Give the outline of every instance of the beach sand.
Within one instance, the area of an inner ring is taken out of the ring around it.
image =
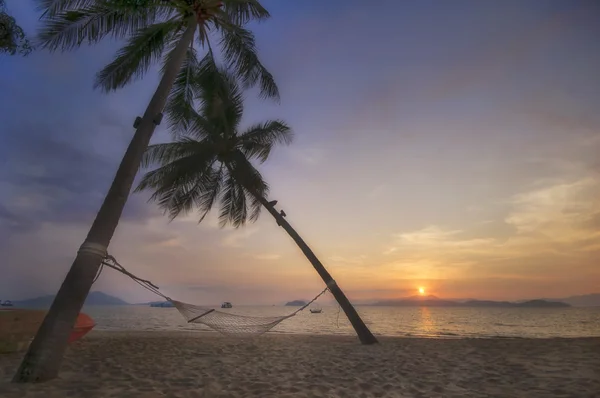
[[[50,398],[55,397],[317,397],[571,397],[600,397],[600,338],[576,339],[447,339],[380,338],[381,345],[361,346],[355,338],[346,336],[313,336],[268,334],[255,338],[242,340],[210,333],[158,332],[92,332],[82,340],[71,345],[64,360],[60,377],[54,381],[33,385],[17,385],[9,383],[23,353],[0,355],[0,397]]]

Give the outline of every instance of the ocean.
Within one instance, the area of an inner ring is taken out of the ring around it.
[[[487,338],[498,337],[505,338],[600,337],[600,307],[584,308],[447,308],[439,307],[384,307],[356,306],[357,311],[375,335],[389,336],[444,338]],[[83,310],[97,322],[96,330],[113,331],[205,331],[210,329],[200,324],[188,324],[175,308],[154,308],[147,306],[88,306]],[[354,335],[354,332],[345,315],[338,307],[322,307],[323,312],[319,314],[311,314],[308,309],[284,321],[272,329],[269,333],[327,334]],[[259,307],[237,306],[231,309],[217,310],[247,316],[280,316],[292,313],[297,307],[269,306]]]

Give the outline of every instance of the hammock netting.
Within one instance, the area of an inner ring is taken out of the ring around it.
[[[221,333],[231,335],[262,334],[268,331],[283,321],[295,315],[296,313],[284,316],[268,317],[257,317],[232,314],[205,307],[183,303],[175,300],[170,300],[176,308],[189,323],[197,323],[205,325]]]
[[[202,324],[214,330],[227,335],[236,335],[240,336],[249,335],[259,335],[268,331],[276,326],[283,321],[294,316],[298,313],[306,308],[330,289],[327,287],[309,302],[289,315],[282,316],[262,317],[246,316],[220,311],[207,307],[190,304],[174,300],[160,292],[157,286],[151,282],[137,277],[129,272],[117,262],[115,258],[108,255],[102,263],[102,266],[107,266],[116,270],[128,276],[144,288],[162,297],[166,300],[174,305],[188,323],[193,323]],[[102,271],[101,267],[95,279],[97,279]]]

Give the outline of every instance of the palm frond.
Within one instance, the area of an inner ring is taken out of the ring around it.
[[[199,117],[194,108],[194,100],[200,95],[197,90],[197,86],[193,84],[198,68],[199,62],[197,58],[195,49],[191,45],[187,52],[186,57],[176,78],[165,108],[165,112],[167,116],[169,129],[172,134],[176,137],[186,134],[193,120]]]
[[[262,204],[260,200],[261,196],[263,198],[269,197],[268,196],[269,189],[267,184],[262,177],[256,168],[252,167],[252,173],[253,175],[249,182],[243,184],[244,188],[247,192],[247,194],[250,199],[250,204],[249,206],[251,211],[249,217],[249,221],[253,222],[257,221],[260,216],[262,208]]]
[[[188,123],[188,129],[185,135],[191,138],[201,140],[213,137],[216,135],[220,134],[218,130],[219,126],[216,126],[214,122],[207,119],[203,116],[194,111]]]
[[[181,142],[154,145],[149,148],[144,157],[144,165],[160,163],[160,167],[145,174],[136,188],[136,191],[149,190],[154,191],[149,200],[158,202],[159,207],[169,213],[170,217],[174,218],[182,212],[187,212],[195,206],[205,206],[207,201],[206,196],[215,190],[214,185],[215,174],[211,171],[216,158],[213,150],[208,146],[200,142],[190,140],[180,141]]]
[[[284,121],[278,120],[272,120],[261,123],[258,123],[250,127],[238,137],[239,141],[239,149],[246,157],[258,159],[261,163],[267,160],[273,147],[278,144],[288,145],[292,143],[293,139],[293,131]]]
[[[125,11],[136,11],[156,7],[164,7],[169,0],[165,1],[166,0],[35,0],[37,10],[43,12],[42,17],[49,15],[54,15],[69,10],[73,10],[90,7],[94,5],[104,5]]]
[[[130,38],[125,46],[117,52],[116,59],[106,66],[97,74],[94,88],[100,88],[106,92],[119,89],[123,87],[132,81],[141,78],[148,70],[153,62],[157,60],[161,57],[165,44],[166,40],[173,32],[179,24],[178,20],[175,19],[164,22],[155,24],[139,30]]]
[[[42,26],[38,34],[38,40],[41,46],[52,51],[58,50],[67,51],[79,46],[85,41],[89,44],[95,44],[107,36],[111,36],[115,38],[123,38],[149,26],[160,20],[168,19],[173,16],[174,8],[159,0],[151,0],[153,7],[126,7],[107,0],[98,0],[100,1],[76,3],[82,7],[70,8],[60,8],[54,13],[47,13],[42,19]]]
[[[256,0],[224,0],[224,11],[232,22],[238,25],[243,25],[251,21],[262,21],[270,18],[269,12]]]
[[[223,192],[221,196],[221,209],[219,215],[219,223],[220,227],[224,227],[229,224],[236,228],[245,225],[247,218],[247,209],[246,196],[243,188],[230,173],[229,173],[225,179],[223,186]]]
[[[215,126],[215,130],[221,130],[226,131],[230,136],[236,130],[243,116],[243,92],[238,84],[234,75],[226,70],[218,67],[214,59],[212,51],[209,51],[200,63],[196,74],[194,83],[197,87],[197,90],[200,94],[198,98],[200,105],[200,113]]]
[[[253,222],[259,218],[262,207],[260,199],[268,197],[269,189],[268,185],[260,173],[244,155],[239,151],[235,151],[231,156],[228,165],[231,174],[235,177],[237,181],[244,189],[244,191],[250,202],[249,206],[250,210],[249,220]]]
[[[197,203],[198,209],[201,214],[201,216],[198,223],[201,223],[212,209],[219,197],[224,176],[223,169],[223,164],[217,169],[211,169],[207,174],[206,189],[200,196]]]
[[[200,153],[205,154],[210,153],[210,149],[206,143],[186,138],[182,138],[177,141],[168,143],[155,144],[148,146],[142,158],[141,166],[146,168],[158,165],[166,165],[175,161]]]
[[[150,201],[155,201],[169,216],[171,220],[175,218],[182,213],[188,213],[201,202],[201,198],[207,190],[212,187],[210,170],[212,164],[200,165],[189,158],[185,158],[176,162],[176,165],[167,165],[146,174],[143,178],[141,182],[149,184],[144,179],[152,179],[158,182],[153,188],[154,191],[150,198]],[[190,170],[190,166],[195,166],[194,170]]]
[[[214,189],[214,182],[212,168],[208,166],[207,170],[201,173],[197,173],[184,181],[180,181],[168,188],[173,188],[168,195],[164,195],[158,199],[159,205],[168,212],[171,220],[172,220],[182,213],[186,214],[193,210],[195,206],[202,209],[203,199],[206,195],[210,196]]]
[[[220,43],[225,61],[226,61],[228,69],[233,69],[241,78],[245,88],[253,87],[258,84],[260,89],[259,97],[264,98],[272,98],[279,102],[279,91],[272,75],[261,63],[258,56],[254,36],[252,32],[236,24],[219,21],[215,24],[221,32],[221,38]]]
[[[42,11],[43,13],[42,17],[48,14],[52,15],[68,9],[86,8],[92,5],[98,1],[96,0],[35,0],[36,8],[38,11]]]
[[[166,42],[165,47],[165,54],[163,58],[160,71],[161,71],[161,74],[164,74],[170,61],[171,61],[174,56],[177,45],[183,36],[185,32],[185,23],[183,19],[179,26],[175,29],[173,33]]]

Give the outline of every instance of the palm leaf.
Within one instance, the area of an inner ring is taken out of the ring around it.
[[[167,116],[169,129],[175,137],[181,136],[188,131],[190,123],[197,115],[194,109],[194,100],[199,94],[196,87],[193,83],[198,66],[198,62],[195,49],[191,46],[187,52],[186,57],[176,78],[165,108],[165,112]]]
[[[191,156],[198,153],[207,153],[209,149],[205,142],[201,142],[186,138],[182,138],[175,142],[150,145],[144,153],[141,164],[142,167],[151,167],[157,165],[165,165],[183,158]]]
[[[262,205],[260,199],[268,197],[269,188],[257,169],[250,165],[251,169],[248,173],[252,176],[242,184],[250,200],[250,205],[249,203],[250,211],[249,220],[253,222],[257,221],[260,216]]]
[[[243,188],[230,173],[229,173],[224,182],[223,187],[223,192],[221,196],[221,209],[219,215],[219,223],[220,227],[224,227],[229,224],[236,228],[245,225],[247,218],[247,209],[246,196]]]
[[[108,0],[91,2],[87,2],[78,8],[59,9],[57,13],[48,13],[42,19],[42,26],[38,34],[38,40],[41,46],[52,51],[59,50],[67,51],[79,46],[85,41],[89,44],[95,44],[108,35],[117,38],[125,37],[151,25],[160,19],[169,19],[173,14],[174,8],[165,6],[157,0],[151,0],[156,3],[154,7],[140,8],[118,6]]]
[[[210,50],[201,61],[197,60],[195,50],[190,49],[186,60],[175,82],[165,110],[169,121],[170,131],[175,137],[186,136],[202,139],[218,130],[222,130],[226,124],[231,129],[235,129],[241,119],[243,110],[242,101],[242,94],[233,77],[224,75],[225,72],[218,68],[214,60],[212,52]],[[196,100],[198,100],[200,110],[200,114],[194,109]],[[225,110],[226,123],[222,123],[221,116]]]
[[[201,223],[212,209],[219,197],[220,192],[224,175],[223,172],[223,164],[217,169],[210,169],[207,181],[206,182],[206,189],[200,196],[197,203],[198,209],[201,213],[201,217],[197,223]]]
[[[249,217],[250,221],[256,221],[260,214],[262,207],[260,199],[268,197],[269,188],[268,185],[260,173],[241,152],[235,150],[232,154],[228,165],[230,172],[244,189],[244,191],[250,202],[249,206],[251,211]]]
[[[234,70],[241,78],[245,88],[253,87],[258,84],[260,89],[259,97],[264,98],[272,98],[279,102],[280,97],[278,88],[271,73],[263,66],[258,57],[254,36],[252,32],[236,24],[220,21],[215,24],[221,32],[222,36],[220,42],[224,58],[227,64],[228,69]]]
[[[168,187],[168,193],[159,198],[158,203],[165,211],[169,213],[169,218],[172,220],[182,213],[186,214],[203,203],[202,199],[208,190],[209,194],[213,188],[213,182],[211,170],[211,164],[204,171],[190,175],[189,174],[176,180],[176,182]]]
[[[241,121],[243,114],[243,92],[237,82],[237,80],[233,74],[224,69],[217,67],[211,50],[209,51],[200,63],[195,78],[194,83],[197,87],[199,95],[198,99],[200,104],[200,114],[214,125],[216,130],[226,131],[228,135],[232,135]]]
[[[276,120],[272,120],[261,123],[258,123],[250,127],[243,133],[239,137],[239,148],[242,153],[249,158],[256,158],[262,162],[266,161],[274,145],[279,144],[283,144],[288,145],[292,143],[293,137],[293,133],[291,129],[284,121]]]
[[[188,212],[195,205],[202,205],[205,201],[205,192],[214,190],[213,176],[210,172],[215,161],[214,152],[211,147],[200,142],[187,140],[174,143],[152,145],[145,154],[144,165],[160,163],[160,167],[145,174],[136,188],[136,192],[150,188],[154,191],[150,198],[151,201],[155,201],[173,218],[183,212]]]
[[[130,38],[125,46],[117,52],[115,60],[109,64],[98,73],[95,81],[94,88],[100,88],[106,92],[118,89],[123,87],[132,81],[141,78],[148,70],[153,62],[161,57],[166,41],[179,24],[179,20],[173,19],[168,21],[151,25],[138,31]]]
[[[224,0],[224,11],[227,15],[228,19],[234,23],[240,25],[244,25],[252,20],[261,21],[268,19],[270,15],[266,9],[256,0]]]
[[[95,3],[97,3],[97,0],[35,0],[36,6],[37,11],[43,11],[43,17],[47,14],[53,15],[68,9],[85,8],[89,7]]]

